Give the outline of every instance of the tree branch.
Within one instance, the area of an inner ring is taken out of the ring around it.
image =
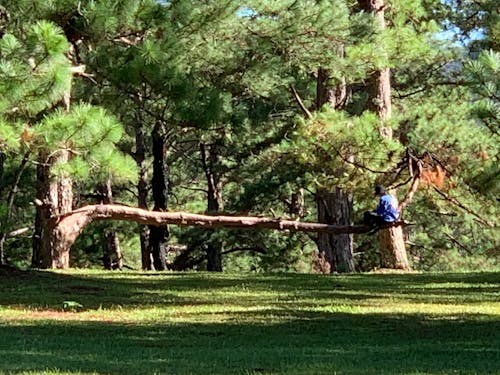
[[[388,171],[383,171],[375,170],[366,166],[366,165],[359,163],[354,160],[350,160],[349,158],[342,155],[340,151],[336,150],[337,155],[345,162],[354,166],[368,171],[375,174],[386,174],[387,172]]]
[[[25,228],[20,228],[16,230],[12,231],[8,233],[6,233],[6,238],[10,238],[19,236],[29,231],[31,229],[28,227],[23,227]]]
[[[465,206],[456,199],[444,193],[434,186],[433,187],[434,191],[435,191],[446,200],[457,206],[465,211],[470,214],[477,218],[479,222],[490,227],[495,227],[495,224],[483,218],[479,215],[467,207]]]
[[[232,228],[265,229],[284,230],[310,232],[325,232],[333,234],[354,233],[368,233],[372,228],[365,225],[333,225],[320,223],[304,222],[274,218],[247,216],[217,216],[197,214],[182,212],[165,212],[151,211],[127,206],[108,204],[110,205],[88,205],[65,214],[58,217],[58,226],[87,224],[92,221],[103,220],[119,220],[132,221],[147,225],[159,226],[170,224],[184,226],[199,226],[207,228]],[[393,223],[388,223],[387,226],[405,226],[410,224],[404,221],[400,221]]]
[[[14,203],[15,196],[18,190],[19,184],[23,173],[29,160],[31,152],[29,149],[24,155],[18,168],[16,172],[15,180],[11,189],[9,192],[7,200],[7,220],[10,220],[12,216],[12,211]]]
[[[472,255],[472,251],[466,247],[466,246],[461,243],[454,237],[447,233],[444,233],[447,238],[461,248],[467,252],[467,254]]]
[[[412,184],[405,197],[402,201],[399,206],[399,209],[402,211],[412,200],[414,195],[419,187],[422,170],[422,164],[421,160],[417,160],[416,165],[418,169],[416,173],[414,174]],[[410,170],[410,175],[413,174],[412,165],[412,155],[408,153],[409,158],[408,162],[408,166]]]
[[[290,89],[297,103],[302,111],[306,116],[309,120],[310,119],[313,117],[311,113],[304,104],[298,93],[293,85],[290,85]]]

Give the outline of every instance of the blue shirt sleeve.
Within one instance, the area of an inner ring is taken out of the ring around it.
[[[380,198],[378,207],[376,208],[375,212],[387,222],[392,222],[396,220],[399,216],[399,212],[397,202],[395,198],[388,194],[386,194]]]

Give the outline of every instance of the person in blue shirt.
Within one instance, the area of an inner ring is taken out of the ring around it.
[[[394,222],[399,218],[400,212],[398,208],[398,204],[397,199],[386,192],[384,187],[378,184],[375,188],[375,195],[379,197],[379,203],[376,209],[372,211],[364,212],[364,224],[374,227],[375,231],[381,225],[388,223]]]

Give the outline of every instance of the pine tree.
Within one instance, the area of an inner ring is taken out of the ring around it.
[[[165,165],[163,148],[165,140],[172,129],[165,129],[166,120],[165,115],[168,105],[158,92],[164,81],[176,85],[172,80],[176,79],[174,62],[167,62],[168,55],[175,48],[176,38],[169,29],[165,6],[155,1],[129,1],[118,3],[110,1],[97,3],[93,2],[81,6],[79,20],[76,24],[80,37],[79,44],[80,57],[88,67],[88,71],[98,78],[93,82],[89,82],[80,88],[80,95],[91,96],[94,101],[103,105],[118,116],[131,131],[134,142],[127,150],[135,160],[138,169],[137,190],[137,203],[140,208],[148,208],[149,204],[148,194],[150,182],[148,177],[150,173],[147,167],[149,156],[153,155],[154,160],[152,197],[155,210],[166,210],[168,169]],[[140,238],[143,269],[165,269],[165,249],[168,232],[167,228],[150,228],[140,226]],[[162,44],[173,49],[162,50]],[[121,97],[122,101],[117,102],[115,97]]]
[[[495,47],[496,20],[490,2],[357,1],[250,1],[241,9],[239,2],[131,1],[4,2],[0,11],[1,96],[0,101],[0,188],[4,193],[0,234],[0,251],[12,227],[13,217],[29,218],[29,208],[15,209],[16,186],[33,175],[32,160],[38,156],[38,185],[38,201],[39,243],[43,249],[35,252],[35,264],[50,266],[67,266],[68,250],[57,245],[67,233],[53,219],[70,208],[58,207],[60,202],[78,200],[85,195],[76,190],[72,200],[69,188],[82,179],[113,181],[115,192],[122,176],[135,174],[139,207],[160,210],[188,209],[216,214],[222,211],[302,219],[323,215],[313,192],[340,193],[330,206],[352,207],[354,218],[371,205],[371,189],[376,181],[398,186],[405,217],[416,222],[409,248],[415,268],[429,267],[439,253],[490,254],[493,247],[498,148],[495,142],[498,130],[497,59],[495,51],[476,53],[479,49]],[[302,234],[251,233],[150,227],[152,241],[146,244],[146,226],[142,231],[142,268],[165,268],[167,240],[184,242],[189,248],[172,266],[196,266],[220,271],[228,262],[258,269],[292,269],[309,254],[314,242]],[[358,268],[384,266],[405,268],[392,251],[379,262],[366,263],[375,252],[367,247],[371,239],[356,237]],[[329,245],[330,271],[350,270],[351,238],[343,246]],[[469,35],[463,46],[443,41],[440,25],[459,25],[453,36]],[[137,169],[115,149],[117,144],[135,158]],[[66,199],[50,193],[57,184],[67,192]],[[350,222],[349,210],[333,215],[329,215]],[[467,3],[480,11],[475,14],[460,6]],[[65,217],[65,224],[78,216],[74,213]],[[107,112],[84,103],[106,106]],[[126,125],[126,136],[116,118]],[[28,187],[21,198],[31,195]]]
[[[54,230],[54,224],[58,216],[70,212],[72,205],[72,176],[85,177],[93,166],[100,165],[100,170],[121,165],[112,172],[122,176],[128,173],[122,173],[129,164],[122,156],[114,151],[114,144],[119,140],[122,131],[120,125],[102,110],[82,104],[69,106],[71,87],[74,73],[81,73],[81,69],[74,67],[68,57],[72,52],[62,29],[47,21],[28,22],[20,30],[13,26],[23,14],[23,4],[18,4],[22,8],[10,7],[9,11],[15,21],[8,25],[7,32],[2,36],[3,81],[9,83],[1,87],[6,99],[2,106],[2,114],[8,122],[24,121],[25,125],[20,131],[21,147],[29,149],[31,155],[37,155],[37,211],[33,244],[33,265],[39,267],[69,267],[69,260],[67,251],[59,246],[58,234]],[[9,33],[12,28],[16,33]],[[31,6],[38,6],[32,2]]]
[[[390,73],[390,68],[382,65],[381,69],[376,71],[371,74],[367,87],[367,109],[377,113],[381,120],[380,132],[383,137],[390,141],[393,137],[393,133],[391,127],[384,124],[390,119],[392,112],[392,103]],[[388,268],[405,269],[410,269],[407,257],[404,241],[402,227],[393,227],[379,230],[380,249],[382,262],[382,267]],[[363,0],[359,0],[359,5],[362,10],[373,14],[374,18],[375,27],[377,31],[382,32],[386,28],[385,13],[385,9],[386,5],[384,0],[369,1]]]

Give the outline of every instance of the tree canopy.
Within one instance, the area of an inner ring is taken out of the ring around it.
[[[213,215],[258,216],[310,222],[320,221],[319,192],[343,191],[350,208],[341,220],[349,224],[361,222],[363,211],[374,209],[373,186],[380,183],[397,192],[404,219],[416,224],[405,229],[406,252],[414,269],[490,268],[498,264],[498,168],[499,92],[498,10],[493,1],[379,1],[381,8],[370,10],[365,1],[324,0],[236,1],[59,1],[36,1],[4,1],[0,7],[0,251],[2,263],[51,267],[59,266],[57,223],[62,216],[85,205],[114,203],[159,211],[186,211]],[[64,264],[99,265],[111,231],[117,231],[126,265],[149,269],[221,269],[321,271],[317,234],[176,227],[154,228],[127,222],[108,224],[99,222],[84,230]],[[350,248],[357,271],[384,266],[374,236],[356,235]],[[390,116],[381,116],[375,109],[382,104],[372,92],[382,71],[390,72]]]

